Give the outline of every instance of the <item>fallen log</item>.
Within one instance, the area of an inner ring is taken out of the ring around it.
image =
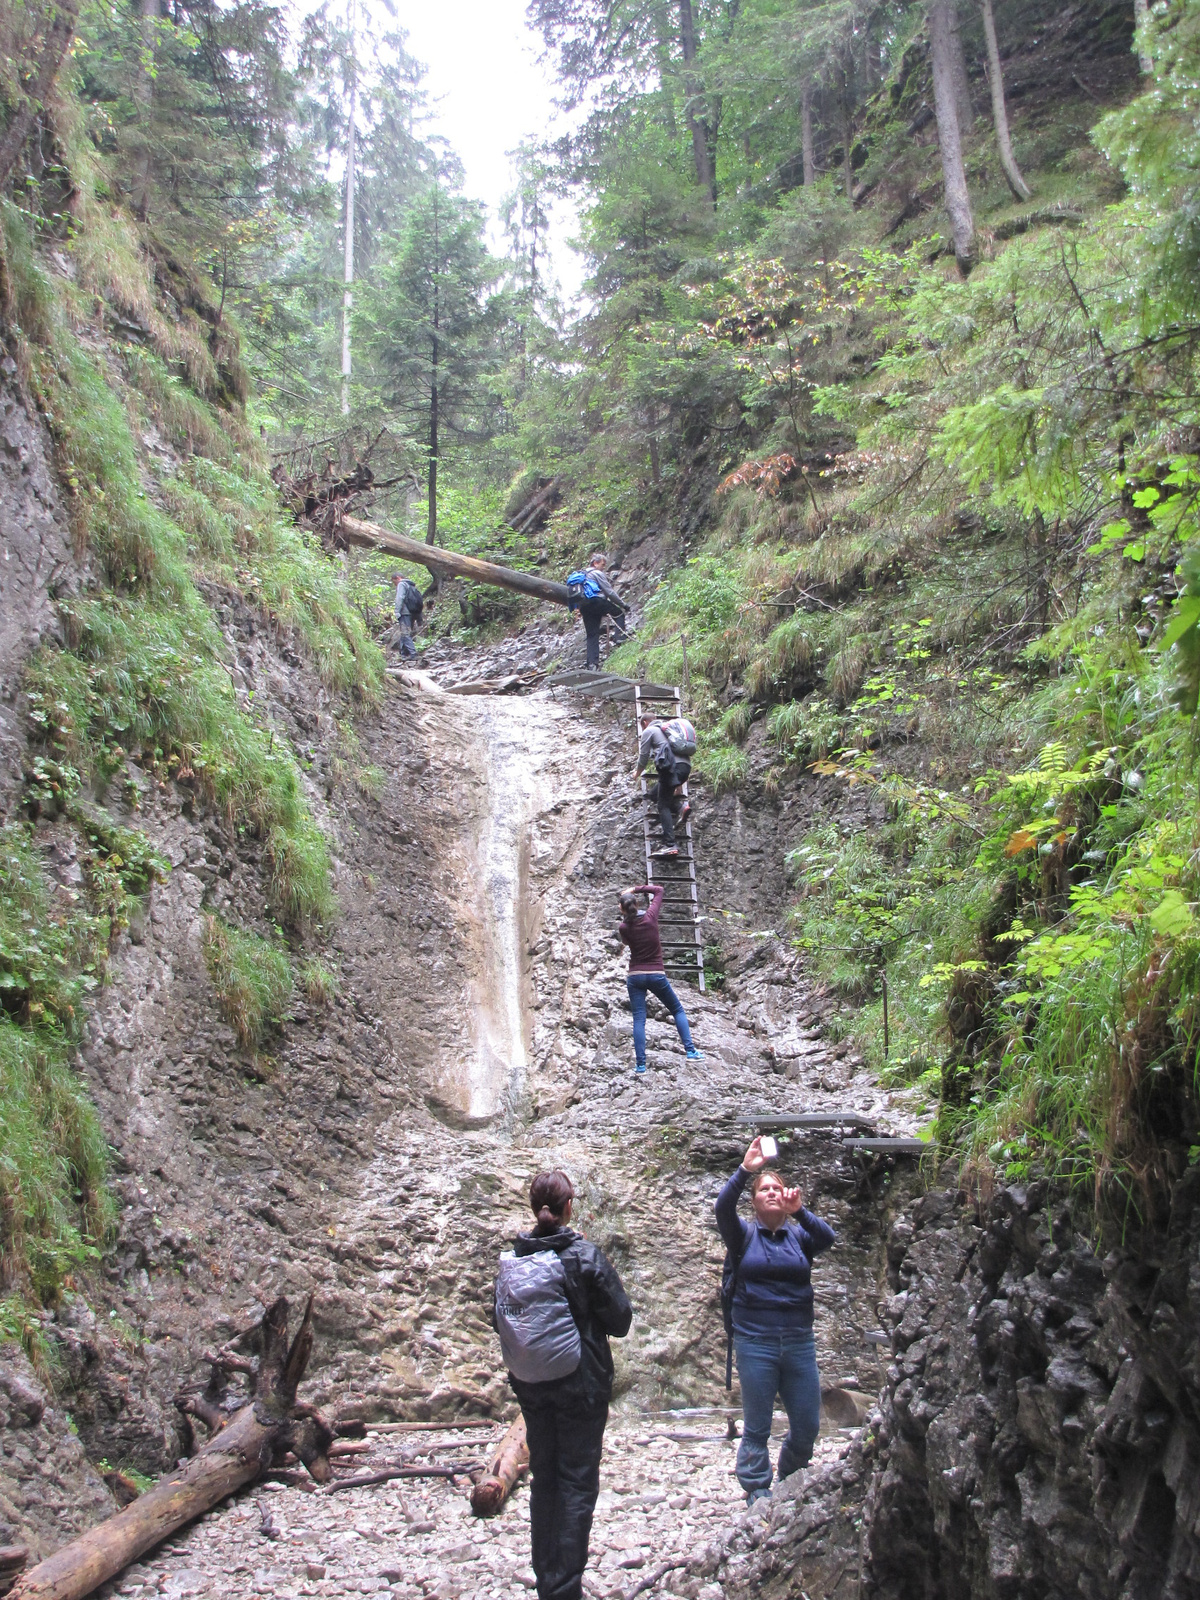
[[[498,1424],[494,1419],[482,1418],[470,1418],[443,1422],[425,1421],[403,1421],[383,1423],[366,1423],[366,1430],[371,1433],[384,1433],[418,1431],[446,1431],[479,1428],[495,1428]]]
[[[313,1479],[324,1483],[331,1475],[327,1452],[334,1432],[314,1408],[296,1401],[296,1392],[311,1354],[313,1298],[310,1294],[300,1329],[289,1345],[287,1336],[288,1302],[281,1295],[259,1322],[207,1359],[217,1373],[243,1373],[248,1380],[249,1398],[220,1426],[224,1413],[212,1417],[218,1428],[201,1450],[115,1515],[74,1540],[21,1576],[9,1600],[80,1600],[161,1541],[267,1471],[290,1451],[302,1461]],[[206,1391],[206,1404],[217,1413],[212,1379]],[[182,1415],[192,1395],[176,1400]],[[248,1358],[233,1349],[237,1343],[250,1353]]]
[[[507,588],[564,606],[569,604],[569,591],[564,584],[431,545],[391,531],[365,520],[344,516],[340,524],[340,534],[349,545],[380,549],[426,566],[433,574],[463,577],[487,585]]]
[[[662,1564],[651,1573],[634,1584],[625,1594],[624,1600],[636,1600],[637,1596],[656,1586],[665,1575],[688,1565],[688,1558],[677,1558]]]
[[[518,1481],[529,1470],[529,1455],[524,1418],[520,1417],[508,1429],[501,1440],[484,1476],[475,1483],[471,1496],[472,1511],[477,1515],[489,1516],[497,1513]]]
[[[460,1463],[452,1467],[404,1465],[386,1468],[352,1477],[337,1479],[328,1484],[325,1493],[331,1493],[350,1488],[368,1486],[398,1479],[431,1478],[455,1479],[479,1470],[478,1464]]]

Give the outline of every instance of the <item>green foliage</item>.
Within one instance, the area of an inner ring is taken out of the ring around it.
[[[735,789],[745,781],[748,767],[748,758],[746,752],[733,746],[704,741],[700,746],[692,764],[693,776],[699,780],[716,795]]]
[[[74,1025],[82,996],[98,982],[97,973],[102,969],[107,943],[101,923],[80,908],[55,908],[30,829],[20,824],[10,824],[0,829],[0,1002],[8,1014],[69,1030]]]
[[[340,981],[337,974],[315,959],[304,963],[299,970],[298,979],[310,1003],[319,1007],[325,1007],[331,1004],[340,992]]]
[[[0,1146],[0,1288],[28,1286],[39,1300],[53,1300],[67,1274],[95,1256],[111,1219],[112,1206],[104,1185],[108,1154],[95,1113],[81,1084],[67,1064],[63,1037],[48,1028],[30,1030],[0,1015],[0,1122],[5,1134]]]
[[[203,942],[205,959],[220,1007],[235,1031],[241,1047],[256,1050],[269,1030],[279,1024],[291,997],[293,985],[291,968],[286,954],[269,941],[252,932],[236,929],[214,915],[205,919]]]

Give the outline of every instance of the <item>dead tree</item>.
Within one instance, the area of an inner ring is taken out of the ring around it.
[[[479,1516],[494,1515],[500,1510],[512,1489],[529,1468],[529,1455],[524,1418],[520,1417],[507,1430],[489,1464],[485,1475],[476,1482],[471,1495],[472,1510]]]
[[[1016,162],[1012,147],[1005,100],[1002,70],[994,18],[992,0],[980,0],[981,11],[987,50],[988,72],[994,123],[1001,164],[1006,180],[1014,196],[1021,201],[1031,199],[1031,192]]]
[[[311,1294],[299,1329],[289,1346],[287,1334],[288,1302],[281,1295],[257,1324],[219,1351],[206,1357],[213,1372],[204,1394],[180,1396],[176,1403],[182,1414],[202,1419],[212,1434],[201,1450],[122,1510],[68,1544],[21,1577],[9,1600],[80,1600],[161,1541],[270,1469],[292,1451],[318,1483],[331,1479],[328,1451],[335,1432],[313,1407],[297,1402],[296,1393],[313,1349]],[[230,1374],[244,1374],[249,1385],[242,1404],[231,1409],[225,1392]]]

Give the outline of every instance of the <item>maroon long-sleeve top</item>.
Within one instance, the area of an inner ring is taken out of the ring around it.
[[[665,970],[658,920],[664,892],[662,886],[643,885],[633,890],[635,894],[647,893],[651,898],[647,908],[632,925],[623,920],[619,926],[619,937],[630,949],[629,974],[663,974]]]

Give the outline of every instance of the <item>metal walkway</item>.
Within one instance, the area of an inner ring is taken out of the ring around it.
[[[655,868],[665,895],[659,919],[665,966],[669,974],[690,977],[695,971],[700,992],[705,993],[705,976],[692,829],[690,816],[675,829],[680,854],[674,858],[655,858],[652,853],[659,841],[650,824],[652,814],[646,773],[640,779],[641,788],[646,884],[655,885]],[[649,702],[668,703],[663,719],[682,715],[680,688],[633,682],[634,737],[640,739],[640,719]],[[688,789],[685,783],[682,794],[686,800]]]

